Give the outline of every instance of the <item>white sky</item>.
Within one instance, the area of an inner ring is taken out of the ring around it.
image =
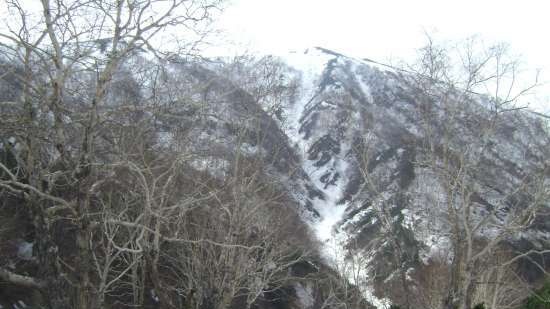
[[[424,43],[424,30],[431,33],[435,30],[436,37],[443,39],[458,39],[478,34],[488,41],[504,41],[510,43],[514,52],[521,55],[531,69],[543,68],[543,79],[550,82],[550,0],[338,0],[232,0],[222,17],[220,27],[226,29],[225,36],[247,50],[276,54],[292,50],[300,50],[313,46],[320,46],[356,57],[364,57],[384,62],[394,59],[410,59],[416,49]],[[548,103],[550,96],[550,84],[545,84],[540,89],[543,100]]]
[[[539,109],[550,112],[550,0],[274,0],[227,0],[230,1],[215,28],[223,28],[221,46],[207,50],[208,53],[227,55],[246,51],[273,54],[284,53],[294,49],[298,51],[313,46],[320,46],[352,56],[386,62],[402,60],[411,60],[415,50],[425,42],[424,31],[435,34],[436,38],[454,40],[478,34],[489,42],[502,41],[510,43],[514,52],[520,54],[530,69],[542,69],[542,80],[547,83],[539,88],[539,96],[534,100]],[[0,16],[6,16],[5,1],[0,0]],[[33,9],[35,1],[27,0],[28,9]]]

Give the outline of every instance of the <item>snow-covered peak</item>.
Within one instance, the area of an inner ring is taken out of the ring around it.
[[[425,132],[422,121],[428,121],[435,131],[445,127],[445,106],[440,102],[426,102],[408,76],[412,74],[372,60],[349,57],[327,49],[316,47],[279,56],[300,78],[299,92],[288,113],[290,125],[283,129],[301,158],[302,168],[308,177],[308,187],[314,189],[305,202],[319,215],[309,222],[322,246],[321,251],[329,264],[344,270],[340,273],[365,288],[364,295],[372,303],[382,308],[387,307],[389,303],[386,298],[376,298],[373,285],[386,289],[392,285],[392,273],[386,273],[387,278],[373,276],[378,270],[407,265],[412,268],[448,247],[448,231],[442,209],[437,208],[442,204],[438,181],[430,170],[414,165],[428,150],[421,148]],[[518,182],[518,169],[530,169],[532,161],[544,157],[542,149],[550,144],[537,139],[536,127],[530,125],[524,114],[518,113],[507,120],[518,125],[513,128],[503,125],[495,143],[494,152],[487,155],[486,169],[491,172],[473,179],[479,191],[481,213],[502,195],[492,196],[494,187],[507,191],[510,185]],[[478,133],[472,123],[486,122],[486,108],[475,97],[462,108],[459,120],[451,126],[454,150],[473,143]],[[386,210],[399,233],[398,242],[408,256],[420,256],[422,261],[406,260],[403,265],[390,265],[395,262],[384,260],[382,252],[393,249],[385,242],[372,247],[382,228],[378,214],[380,209]],[[432,104],[430,119],[421,118],[425,104]],[[357,267],[357,260],[361,261],[361,268],[349,277],[345,267]],[[364,159],[366,148],[371,157]],[[368,180],[363,173],[366,169],[370,175]],[[527,149],[532,159],[526,159]],[[483,231],[488,237],[490,231]]]

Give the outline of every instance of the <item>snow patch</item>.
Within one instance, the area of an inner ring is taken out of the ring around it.
[[[33,249],[34,243],[32,242],[27,242],[23,240],[24,241],[20,241],[17,245],[17,257],[23,260],[32,260],[33,258]]]
[[[286,133],[293,144],[300,144],[301,138],[299,133],[300,119],[308,102],[314,97],[318,88],[318,83],[323,72],[328,62],[337,56],[325,53],[320,50],[315,48],[311,48],[302,53],[298,52],[292,52],[279,57],[292,68],[299,72],[301,81],[299,91],[300,97],[290,109],[287,119],[289,126]]]
[[[258,154],[260,150],[261,149],[257,146],[254,146],[248,143],[243,143],[240,147],[240,152],[247,156],[253,156]]]
[[[194,158],[188,162],[192,167],[199,171],[205,171],[209,173],[213,176],[219,178],[225,178],[229,169],[230,165],[229,161],[222,158],[212,157],[202,157],[200,158]]]
[[[301,72],[300,97],[292,107],[288,120],[290,125],[283,129],[291,141],[297,147],[305,173],[309,176],[315,188],[323,193],[323,197],[317,197],[311,200],[314,209],[319,213],[320,217],[309,220],[310,227],[322,244],[321,253],[326,262],[336,270],[351,283],[360,288],[366,300],[379,308],[388,308],[390,304],[389,300],[376,298],[373,292],[366,263],[361,263],[357,259],[364,258],[363,254],[348,256],[346,246],[349,236],[343,229],[338,228],[343,221],[348,203],[340,203],[343,197],[348,180],[350,166],[346,159],[346,155],[350,152],[351,146],[348,142],[352,140],[353,126],[349,126],[345,135],[338,141],[340,149],[337,154],[332,154],[330,161],[320,166],[316,165],[317,159],[308,160],[307,154],[312,142],[317,140],[328,132],[318,132],[319,136],[310,137],[307,141],[299,131],[302,118],[317,94],[319,80],[330,60],[335,59],[339,56],[327,53],[319,49],[310,49],[303,53],[292,53],[283,58],[292,67]],[[322,119],[319,123],[328,124],[336,121],[333,112],[323,116],[331,119]],[[372,100],[370,89],[362,82],[362,90],[368,100]],[[334,181],[329,183],[321,181],[321,177],[328,174],[338,178]],[[350,123],[359,123],[360,117],[359,113],[353,113],[349,119]],[[333,108],[328,102],[321,102],[322,107]],[[296,293],[302,293],[301,297],[306,297],[303,289]],[[330,129],[327,124],[326,129]]]
[[[304,287],[302,284],[299,283],[294,286],[296,294],[297,297],[302,309],[311,309],[315,303],[315,301],[311,287],[309,286]]]

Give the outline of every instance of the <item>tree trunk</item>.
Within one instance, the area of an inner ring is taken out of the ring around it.
[[[89,218],[90,198],[88,194],[88,188],[86,180],[90,173],[86,173],[79,181],[78,186],[77,212],[78,210],[78,228],[76,238],[77,259],[75,265],[76,277],[78,278],[77,287],[77,298],[76,302],[79,309],[95,309],[93,303],[94,301],[97,307],[97,298],[93,290],[90,274],[92,263],[91,250],[90,246],[91,240],[91,234]]]
[[[47,298],[48,307],[58,309],[71,309],[71,304],[69,303],[70,297],[68,291],[72,291],[67,285],[59,264],[58,248],[51,237],[51,233],[47,222],[44,218],[41,213],[34,212],[33,217],[34,226],[36,235],[41,235],[35,238],[36,255],[40,266],[38,277],[43,279],[45,283],[44,291]]]
[[[175,307],[170,298],[167,294],[163,287],[161,283],[161,279],[160,274],[158,267],[158,251],[153,253],[149,253],[150,257],[148,263],[150,267],[151,272],[150,273],[151,280],[156,294],[159,299],[159,309],[169,309]]]
[[[453,241],[454,251],[453,249],[454,256],[451,265],[451,271],[449,285],[449,292],[447,297],[444,302],[444,309],[460,309],[463,307],[461,305],[463,297],[462,283],[463,277],[463,249],[460,243],[460,237],[456,234]]]
[[[89,237],[88,228],[83,221],[78,229],[77,236],[78,259],[75,266],[78,267],[79,275],[78,273],[77,302],[78,309],[92,309],[92,300],[93,300],[91,284],[89,274],[91,260],[90,257],[90,251],[88,247],[89,241]]]
[[[473,272],[475,271],[475,267],[472,263],[468,263],[464,271],[463,294],[463,307],[464,309],[468,309],[472,308],[473,299],[475,288],[474,276]]]

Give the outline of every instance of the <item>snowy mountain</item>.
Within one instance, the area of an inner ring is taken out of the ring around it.
[[[424,276],[428,268],[453,260],[450,251],[451,223],[445,208],[445,187],[426,160],[442,157],[437,153],[446,146],[450,152],[458,153],[479,144],[481,128],[491,120],[490,100],[486,97],[472,93],[458,110],[453,110],[441,100],[426,97],[413,74],[368,60],[354,59],[323,48],[311,48],[302,52],[293,52],[280,57],[268,57],[284,63],[279,82],[294,85],[293,91],[279,107],[279,117],[274,117],[265,106],[272,107],[270,96],[261,104],[239,74],[223,72],[214,64],[207,65],[212,75],[202,80],[216,80],[218,92],[229,107],[228,112],[220,113],[219,100],[212,114],[228,116],[217,120],[217,128],[224,128],[253,115],[260,115],[261,125],[251,124],[249,128],[255,138],[246,141],[247,154],[262,156],[275,167],[272,174],[294,199],[299,213],[319,243],[322,260],[358,287],[365,299],[380,309],[403,301],[403,282],[418,293],[427,288]],[[479,158],[464,157],[479,166],[478,173],[468,176],[473,185],[470,198],[474,207],[472,222],[479,222],[495,208],[499,209],[494,223],[481,228],[477,238],[482,242],[500,233],[499,226],[523,203],[516,191],[533,172],[546,169],[544,183],[548,184],[548,159],[550,155],[550,138],[542,120],[527,111],[519,110],[502,115],[491,138],[490,149]],[[505,243],[513,250],[541,249],[550,247],[550,226],[547,213],[538,216],[529,230],[506,238]],[[230,149],[234,139],[228,131],[212,139]],[[448,144],[426,147],[427,133],[439,141],[447,133]],[[521,272],[532,280],[537,280],[535,266],[524,264]],[[194,128],[203,138],[208,131],[199,126]],[[241,88],[229,96],[225,95],[231,87]],[[542,255],[540,263],[548,262],[550,256]],[[215,74],[227,77],[215,79]]]
[[[322,48],[313,48],[301,53],[291,54],[284,60],[301,74],[300,94],[289,113],[290,126],[284,131],[301,152],[302,165],[312,184],[323,195],[311,196],[309,201],[320,215],[309,223],[324,246],[324,255],[335,264],[347,265],[359,257],[361,263],[358,277],[357,270],[347,275],[358,285],[363,280],[378,287],[377,296],[396,298],[389,292],[399,267],[405,267],[411,286],[418,282],[414,272],[448,252],[450,223],[444,213],[444,188],[429,167],[419,163],[433,155],[423,144],[426,137],[426,120],[431,128],[443,131],[450,112],[444,104],[435,100],[426,102],[410,73],[369,61],[350,58]],[[480,221],[484,214],[510,195],[532,171],[546,168],[545,184],[548,184],[547,160],[550,156],[550,139],[542,121],[527,112],[510,112],[499,122],[489,151],[483,154],[481,172],[472,176],[475,188],[472,194],[479,218],[472,221]],[[467,103],[460,107],[456,123],[452,124],[449,146],[459,151],[466,145],[476,145],[482,123],[491,121],[488,98],[473,94]],[[507,239],[512,247],[550,248],[550,226],[548,217],[541,216],[530,231]],[[387,258],[396,253],[386,240],[372,247],[384,226],[377,214],[381,209],[387,214],[402,255],[399,261]],[[481,231],[480,238],[490,239],[497,232],[488,226]],[[516,203],[510,200],[509,207],[497,215],[504,222]],[[386,302],[373,296],[371,290],[365,294],[376,306]],[[431,113],[428,119],[422,115],[428,107]],[[394,265],[398,262],[407,265]]]
[[[252,68],[232,65],[226,61],[172,61],[157,63],[150,57],[134,56],[121,67],[114,80],[106,110],[131,102],[137,106],[151,97],[168,107],[151,118],[154,127],[152,147],[156,153],[184,153],[186,168],[209,176],[216,185],[224,189],[231,173],[237,179],[236,164],[244,157],[251,170],[262,168],[260,180],[275,188],[277,199],[290,206],[310,232],[299,236],[316,251],[313,258],[293,266],[288,272],[301,279],[261,299],[266,303],[253,308],[338,308],[330,302],[334,290],[342,295],[348,286],[377,308],[388,308],[392,304],[411,304],[411,308],[421,308],[437,297],[431,294],[449,272],[448,267],[454,257],[451,249],[453,226],[448,205],[462,201],[473,208],[467,217],[475,228],[475,245],[482,247],[497,237],[501,241],[492,254],[508,258],[511,253],[550,248],[550,215],[545,211],[528,216],[528,229],[512,231],[511,219],[534,202],[548,208],[548,200],[535,200],[536,193],[550,187],[550,134],[542,119],[524,110],[509,111],[493,123],[490,98],[478,94],[449,92],[433,82],[430,95],[415,74],[368,60],[350,58],[322,47],[268,58],[268,64],[277,63],[276,69],[262,63]],[[518,260],[516,273],[528,282],[540,281],[541,273],[533,264]],[[136,107],[135,114],[124,110],[117,122],[129,127],[134,119],[149,119],[149,109],[142,113]],[[346,283],[336,288],[311,274],[322,274],[321,278],[342,277]],[[541,265],[550,265],[550,254],[527,256]],[[458,186],[458,176],[468,186]],[[457,177],[444,177],[443,170]],[[32,257],[32,242],[20,242],[30,247]],[[3,82],[0,87],[15,88]],[[152,87],[158,80],[162,80],[159,87]],[[14,252],[25,249],[19,245]]]
[[[311,48],[302,52],[292,52],[280,57],[267,57],[284,65],[278,73],[281,85],[293,85],[292,95],[284,96],[285,101],[279,104],[278,117],[269,113],[275,99],[270,96],[262,102],[253,96],[256,89],[248,85],[240,74],[223,72],[214,64],[207,65],[208,69],[227,78],[222,95],[228,91],[225,87],[238,87],[238,96],[225,97],[234,111],[247,107],[241,115],[262,114],[262,109],[268,116],[262,116],[261,126],[255,126],[256,136],[266,135],[260,140],[247,142],[252,146],[256,155],[263,156],[276,167],[272,174],[294,199],[303,220],[310,228],[320,245],[320,253],[324,262],[357,286],[368,301],[378,307],[387,307],[390,303],[403,302],[403,282],[412,290],[423,292],[427,285],[424,275],[430,267],[451,262],[451,223],[445,208],[445,187],[428,160],[442,160],[441,151],[458,154],[479,146],[483,137],[481,128],[491,121],[491,102],[486,96],[471,94],[454,110],[442,97],[427,97],[412,73],[368,60],[354,59],[323,48]],[[518,110],[503,115],[490,138],[489,149],[477,158],[465,155],[464,160],[477,165],[476,172],[467,178],[473,185],[468,197],[474,206],[472,222],[480,222],[497,208],[495,223],[482,226],[475,238],[482,242],[502,233],[500,226],[525,203],[516,191],[533,172],[542,170],[546,173],[544,184],[548,184],[547,159],[550,155],[550,137],[542,119],[526,111]],[[507,236],[504,242],[513,250],[541,249],[550,247],[550,225],[546,214],[540,214],[527,231]],[[532,280],[538,279],[536,267],[526,263],[521,271]],[[223,121],[228,124],[242,118],[231,115]],[[548,262],[549,255],[536,257],[542,263]],[[428,136],[438,142],[427,148]],[[262,83],[262,79],[254,79],[254,84]],[[457,100],[457,94],[451,94],[451,100]],[[221,144],[228,145],[225,137]]]
[[[444,104],[435,100],[426,102],[410,74],[372,61],[355,59],[321,48],[311,48],[302,53],[294,52],[281,58],[290,68],[288,75],[298,76],[300,81],[297,98],[285,108],[286,125],[281,126],[300,159],[302,169],[307,176],[305,187],[313,189],[301,205],[315,213],[304,217],[322,244],[322,254],[328,264],[339,269],[354,284],[367,287],[363,292],[369,301],[378,306],[387,305],[403,291],[394,293],[398,270],[405,267],[409,285],[420,284],[420,270],[438,260],[449,261],[449,222],[442,205],[444,201],[443,187],[429,167],[417,163],[430,156],[424,145],[426,127],[422,122],[429,121],[431,127],[443,129],[449,112]],[[479,218],[472,220],[477,222],[503,199],[509,199],[510,195],[530,172],[543,167],[550,153],[550,141],[543,122],[527,112],[520,111],[507,114],[499,124],[490,149],[483,157],[483,172],[472,176],[475,187],[472,198]],[[490,120],[489,98],[474,94],[461,108],[457,121],[453,123],[449,145],[458,151],[468,145],[475,145],[480,136],[479,125]],[[540,216],[530,231],[507,238],[510,246],[516,248],[549,248],[550,226],[545,216]],[[402,256],[397,260],[390,258],[398,252],[386,241],[377,239],[386,226],[381,222],[379,211],[386,213]],[[482,229],[479,238],[491,238],[497,231],[488,227]],[[503,222],[507,220],[506,208],[496,216]],[[427,107],[432,111],[428,120],[422,114]],[[507,202],[510,208],[522,204],[511,200]],[[534,270],[524,269],[527,274]]]

